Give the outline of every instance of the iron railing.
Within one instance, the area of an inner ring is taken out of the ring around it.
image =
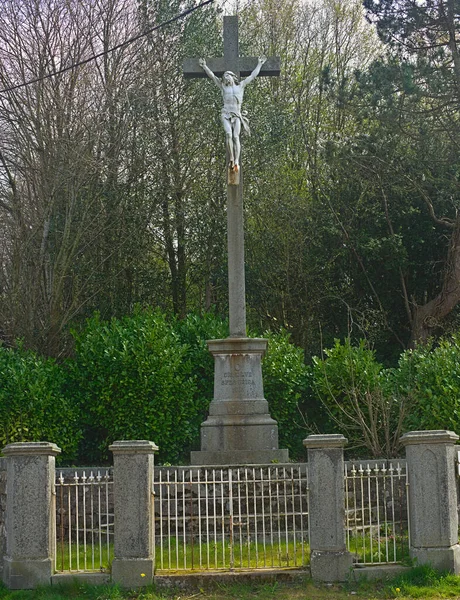
[[[303,465],[207,468],[161,468],[156,471],[154,488],[155,498],[155,539],[156,565],[158,570],[185,570],[256,569],[279,567],[301,567],[309,562],[308,528],[308,493],[307,466]]]
[[[108,469],[102,473],[98,470],[95,476],[91,470],[87,476],[85,471],[71,475],[60,472],[56,481],[56,559],[55,570],[59,572],[104,571],[109,568],[113,555],[113,479]]]
[[[398,563],[408,557],[410,544],[409,531],[408,479],[405,461],[368,461],[361,463],[345,463],[345,502],[346,538],[348,550],[354,554],[356,563],[367,564]]]

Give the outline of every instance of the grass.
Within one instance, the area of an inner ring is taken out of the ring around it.
[[[265,549],[262,541],[257,544],[245,541],[240,544],[237,540],[231,548],[228,541],[205,544],[201,544],[201,553],[199,546],[189,544],[184,548],[184,544],[174,538],[169,538],[169,547],[167,542],[162,550],[157,545],[156,552],[156,570],[175,570],[187,568],[191,570],[216,569],[231,569],[297,567],[302,567],[309,564],[310,554],[309,546],[305,543],[281,540],[277,543],[270,544],[266,542]]]
[[[163,546],[163,550],[157,545],[155,565],[157,571],[198,570],[218,570],[260,568],[301,567],[309,565],[310,553],[308,544],[299,542],[280,540],[272,545],[266,544],[265,551],[262,543],[258,543],[257,548],[255,543],[235,543],[231,550],[228,542],[205,543],[201,545],[201,552],[197,543],[191,546],[190,542],[184,547],[183,543],[172,536]],[[109,570],[113,552],[113,544],[103,544],[101,551],[98,545],[94,550],[94,570],[91,546],[87,545],[85,561],[84,545],[80,543],[78,558],[76,544],[72,544],[70,553],[68,544],[58,545],[57,552],[57,572],[63,571]]]
[[[266,583],[241,583],[229,585],[216,584],[210,589],[198,589],[187,591],[175,589],[164,591],[156,590],[152,587],[139,591],[123,591],[115,586],[90,586],[75,582],[65,586],[45,587],[31,591],[10,591],[0,585],[0,600],[218,600],[349,600],[353,598],[357,600],[401,600],[418,599],[437,600],[448,598],[460,598],[460,577],[438,572],[427,566],[414,568],[392,581],[375,583],[371,582],[350,583],[339,585],[314,584],[307,578],[290,583],[277,581]]]
[[[231,569],[303,567],[310,563],[310,551],[307,543],[282,540],[272,544],[266,543],[265,548],[262,542],[257,543],[244,541],[240,544],[238,538],[231,549],[228,541],[212,543],[191,544],[189,539],[185,547],[181,540],[171,537],[165,541],[163,549],[157,545],[155,566],[157,571],[202,570],[220,570]],[[394,560],[401,563],[408,558],[408,536],[395,536],[387,537],[367,534],[365,535],[351,536],[349,549],[358,559],[360,563],[377,564]],[[72,545],[71,555],[68,544],[58,545],[57,552],[57,571],[109,570],[113,552],[113,544],[95,545],[93,556],[90,544],[86,549],[81,542],[78,558],[76,544]]]
[[[409,557],[409,544],[407,531],[405,534],[384,535],[374,531],[372,535],[368,533],[364,534],[350,535],[349,544],[349,551],[357,557],[360,563],[373,564],[393,562],[405,562]]]

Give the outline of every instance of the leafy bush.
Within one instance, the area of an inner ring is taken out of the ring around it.
[[[192,374],[196,383],[195,401],[198,411],[198,419],[195,424],[197,433],[195,448],[199,447],[199,436],[200,424],[207,416],[209,405],[213,397],[214,371],[214,359],[208,350],[206,342],[211,339],[221,339],[227,337],[229,333],[227,322],[211,314],[201,316],[194,314],[188,314],[184,320],[174,320],[171,324],[182,343],[187,345],[187,358],[191,361]]]
[[[302,423],[301,410],[305,405],[308,386],[308,369],[304,362],[303,350],[297,347],[291,343],[287,332],[275,333],[265,332],[264,337],[268,339],[268,350],[262,365],[264,389],[264,393],[269,405],[270,414],[278,423],[280,448],[289,448],[291,458],[304,458],[303,440],[306,436]]]
[[[367,347],[366,342],[361,340],[358,346],[353,346],[347,338],[343,344],[336,339],[334,347],[325,351],[325,359],[313,357],[313,390],[326,409],[337,430],[348,436],[350,446],[360,450],[366,449],[374,457],[390,457],[397,454],[400,446],[399,440],[409,404],[409,398],[399,392],[394,371],[390,369],[384,369],[382,365],[376,361],[374,351]]]
[[[63,368],[51,359],[47,359],[25,350],[19,345],[17,349],[8,349],[0,345],[0,448],[11,442],[28,441],[48,441],[56,443],[62,450],[59,461],[68,462],[74,458],[81,434],[76,407],[64,395],[65,374]]]
[[[85,432],[85,441],[81,450],[81,458],[93,461],[108,457],[108,447],[114,440],[149,439],[158,444],[160,461],[177,462],[183,458],[184,452],[195,439],[197,418],[201,408],[195,404],[196,388],[196,378],[192,373],[192,366],[187,354],[188,348],[167,321],[165,315],[158,311],[138,311],[131,316],[104,322],[96,315],[88,320],[83,330],[73,333],[75,340],[75,358],[71,367],[71,386],[74,396],[80,405]]]
[[[406,429],[411,430],[436,429],[449,429],[455,432],[460,432],[460,334],[458,333],[450,339],[443,339],[435,346],[431,344],[417,346],[414,350],[408,350],[401,355],[396,375],[396,379],[400,394],[412,399],[412,409],[406,420]]]

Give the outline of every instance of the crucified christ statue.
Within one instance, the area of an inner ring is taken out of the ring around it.
[[[218,86],[222,93],[224,104],[221,113],[221,119],[226,136],[226,142],[229,158],[229,169],[238,173],[241,146],[239,137],[241,130],[241,126],[249,135],[250,131],[246,113],[242,112],[242,105],[245,87],[257,77],[263,65],[266,61],[266,57],[259,57],[257,66],[247,78],[239,82],[237,76],[231,71],[225,71],[221,80],[216,76],[207,65],[204,59],[199,59],[199,64],[211,80]]]

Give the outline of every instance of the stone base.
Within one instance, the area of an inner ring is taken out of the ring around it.
[[[289,460],[288,449],[275,449],[271,450],[240,450],[218,451],[191,451],[191,465],[241,465],[258,464],[281,463],[287,463]]]
[[[278,449],[278,425],[269,415],[234,415],[214,417],[210,415],[201,428],[201,451],[208,451],[256,451],[269,451]]]
[[[111,579],[110,573],[88,572],[82,572],[78,573],[57,573],[51,576],[51,585],[68,585],[74,583],[78,584],[82,583],[93,586],[100,585],[106,585],[110,583]]]
[[[436,569],[448,571],[457,575],[460,574],[460,545],[457,544],[450,547],[442,548],[411,548],[410,553],[411,558],[418,564],[428,564]]]
[[[208,418],[201,426],[201,451],[191,453],[191,464],[198,465],[251,464],[264,464],[272,462],[288,462],[288,450],[278,450],[278,427],[276,421],[270,417],[268,403],[264,397],[262,375],[261,361],[267,347],[267,340],[259,338],[227,338],[208,341],[208,347],[214,358],[214,398],[210,405]]]
[[[330,551],[312,551],[310,562],[312,580],[332,583],[348,581],[352,572],[353,558],[349,551],[340,551],[336,552]]]
[[[32,589],[41,585],[50,585],[53,571],[52,559],[25,560],[21,561],[5,557],[3,569],[3,581],[8,588],[13,590],[22,589]]]
[[[135,588],[144,587],[152,584],[154,572],[154,563],[153,559],[117,559],[115,558],[112,563],[112,582],[118,584],[124,588]]]

